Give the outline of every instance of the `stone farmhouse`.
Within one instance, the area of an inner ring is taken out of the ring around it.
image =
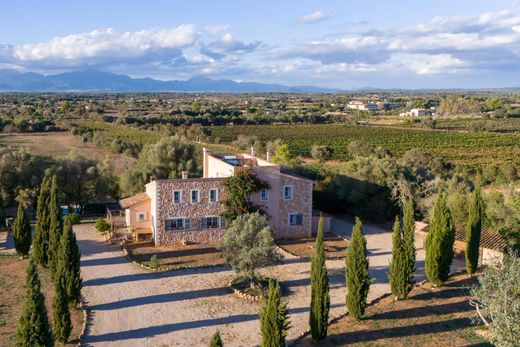
[[[163,179],[151,180],[146,186],[146,191],[120,201],[121,208],[124,209],[124,228],[137,238],[148,237],[153,239],[156,246],[184,242],[212,242],[221,238],[225,230],[225,221],[222,216],[225,209],[223,202],[226,197],[223,181],[234,173],[237,168],[248,167],[257,178],[267,183],[269,187],[250,195],[251,202],[267,214],[269,226],[273,228],[276,238],[295,238],[311,236],[312,228],[316,226],[319,215],[313,213],[312,204],[313,182],[308,179],[284,173],[280,166],[254,156],[254,153],[233,155],[213,154],[210,150],[203,148],[203,178],[189,178],[184,171],[181,179]],[[326,228],[330,221],[326,220]]]

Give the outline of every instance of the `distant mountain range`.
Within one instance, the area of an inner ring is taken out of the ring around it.
[[[300,93],[308,92],[317,93],[338,91],[336,90],[310,86],[288,86],[277,84],[266,84],[254,82],[237,82],[230,80],[215,80],[200,76],[185,80],[160,81],[149,78],[132,78],[128,76],[94,70],[85,70],[46,76],[31,72],[23,73],[16,70],[4,69],[0,71],[0,91],[7,92],[238,92],[277,92]]]

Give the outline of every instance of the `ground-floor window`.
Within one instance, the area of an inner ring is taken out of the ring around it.
[[[165,227],[167,231],[180,230],[190,230],[191,228],[191,220],[188,218],[173,218],[169,219],[166,219],[166,225]]]
[[[225,222],[224,218],[217,216],[211,216],[207,217],[203,217],[202,220],[202,229],[207,229],[224,228],[225,226]]]
[[[303,217],[301,213],[290,213],[289,216],[288,221],[290,226],[295,226],[302,225],[303,219]]]

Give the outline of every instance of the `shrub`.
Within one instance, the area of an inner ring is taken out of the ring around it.
[[[512,255],[508,255],[504,259],[502,268],[486,267],[483,273],[479,278],[479,286],[472,290],[472,294],[479,300],[483,307],[482,311],[484,315],[491,319],[490,327],[493,333],[493,342],[498,346],[518,346],[520,331],[519,319],[520,315],[520,292],[519,288],[520,278],[520,259]]]
[[[71,213],[69,214],[68,214],[64,217],[73,225],[80,224],[81,221],[80,216],[79,214],[75,213]]]
[[[111,226],[111,224],[107,221],[104,219],[98,219],[95,224],[95,227],[98,232],[103,235],[104,234],[105,234],[110,230]]]
[[[161,266],[161,262],[160,261],[157,257],[156,255],[152,255],[150,258],[149,262],[149,266],[155,269],[160,267]]]

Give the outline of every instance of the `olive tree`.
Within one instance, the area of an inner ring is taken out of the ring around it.
[[[238,216],[229,226],[219,247],[222,251],[226,262],[239,274],[247,276],[251,285],[255,286],[257,282],[256,269],[262,266],[269,265],[278,260],[280,256],[275,250],[273,238],[273,231],[267,224],[266,217],[258,212],[255,212]]]

